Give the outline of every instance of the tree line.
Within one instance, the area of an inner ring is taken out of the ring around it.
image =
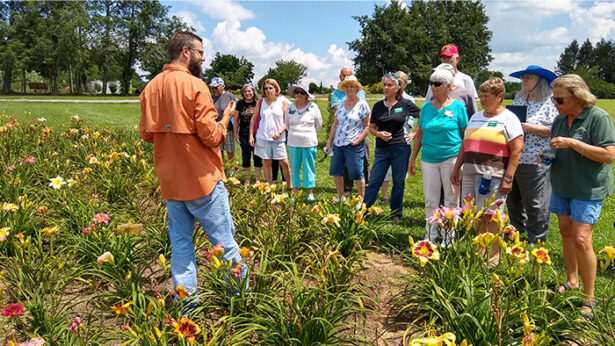
[[[14,91],[26,92],[28,88],[28,78],[33,70],[50,83],[50,92],[58,94],[61,80],[68,80],[71,93],[80,94],[87,91],[87,82],[94,79],[102,80],[102,93],[106,93],[108,80],[119,80],[122,94],[129,94],[132,81],[138,81],[135,71],[136,64],[151,77],[160,72],[163,64],[168,62],[167,45],[168,38],[175,30],[192,30],[177,17],[168,15],[168,7],[157,1],[106,1],[102,0],[56,1],[5,1],[0,1],[0,70],[2,74],[2,92],[7,93]],[[20,83],[18,90],[11,90],[13,82]]]

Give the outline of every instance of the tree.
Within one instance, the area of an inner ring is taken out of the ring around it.
[[[484,69],[482,70],[481,70],[477,73],[475,78],[476,86],[479,86],[484,82],[489,79],[494,77],[498,77],[503,79],[504,77],[503,73],[499,71],[491,71]]]
[[[216,53],[211,63],[210,68],[206,69],[204,73],[204,78],[209,81],[214,77],[222,77],[226,85],[229,89],[239,89],[243,84],[251,82],[254,77],[253,69],[254,65],[244,57],[238,58],[233,55]]]
[[[615,41],[607,41],[603,39],[596,44],[594,51],[594,59],[596,65],[599,68],[598,77],[609,83],[615,83]]]
[[[585,67],[589,69],[595,65],[594,52],[594,48],[588,38],[581,46],[578,52],[577,57],[577,63],[575,67],[575,71],[581,67]]]
[[[280,86],[284,94],[290,85],[298,83],[300,79],[301,79],[307,75],[307,67],[304,65],[299,63],[292,60],[284,61],[286,60],[279,60],[274,63],[276,64],[275,68],[270,68],[265,76],[264,76],[259,80],[258,84],[261,85],[264,80],[268,78],[272,78],[276,80]]]
[[[416,93],[425,93],[432,67],[439,64],[438,52],[445,43],[453,43],[459,48],[461,57],[460,69],[472,76],[488,65],[492,58],[488,44],[492,34],[487,28],[488,18],[485,13],[484,7],[480,2],[460,1],[449,1],[413,2],[406,10],[399,1],[394,0],[387,6],[375,5],[372,17],[365,16],[355,17],[361,28],[361,38],[348,43],[350,49],[357,52],[354,60],[357,76],[364,84],[373,84],[379,82],[385,73],[401,70],[411,72],[413,79],[412,90]]]
[[[571,43],[564,51],[561,55],[557,63],[557,67],[556,72],[559,74],[566,74],[570,73],[576,69],[578,64],[578,59],[579,47],[576,39],[571,42]]]

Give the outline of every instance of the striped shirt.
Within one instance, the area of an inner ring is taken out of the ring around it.
[[[523,135],[523,130],[520,121],[513,112],[506,110],[497,115],[490,117],[484,117],[484,111],[476,113],[469,121],[465,134],[464,141],[464,154],[463,175],[483,174],[490,172],[493,177],[500,178],[504,176],[510,156],[509,142],[518,137]]]

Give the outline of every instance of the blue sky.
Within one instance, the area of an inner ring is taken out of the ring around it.
[[[184,1],[167,1],[163,3],[171,6],[170,13],[178,16],[196,29],[198,34],[204,38],[206,55],[209,60],[215,52],[244,56],[255,64],[256,79],[260,78],[279,59],[293,59],[309,67],[307,81],[323,82],[326,86],[336,83],[339,69],[344,66],[351,66],[354,52],[349,50],[347,43],[359,37],[359,25],[351,16],[371,15],[375,4],[385,5],[388,1],[278,1],[188,0]],[[615,1],[535,0],[522,0],[496,1],[484,0],[486,12],[490,19],[488,27],[494,33],[490,44],[494,58],[489,68],[501,71],[507,74],[531,64],[537,64],[552,69],[564,48],[574,39],[581,41],[589,38],[593,43],[602,39],[615,40]]]

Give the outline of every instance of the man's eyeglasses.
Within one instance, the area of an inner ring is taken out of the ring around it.
[[[198,53],[199,53],[200,56],[204,56],[204,51],[202,50],[198,50],[194,48],[189,47],[189,49],[194,51]]]
[[[573,97],[573,95],[568,95],[570,96],[560,97],[555,97],[551,96],[552,103],[553,102],[561,105],[562,104],[564,103],[566,99]]]
[[[432,86],[439,87],[443,85],[443,83],[441,82],[435,82],[431,81],[430,83]]]

